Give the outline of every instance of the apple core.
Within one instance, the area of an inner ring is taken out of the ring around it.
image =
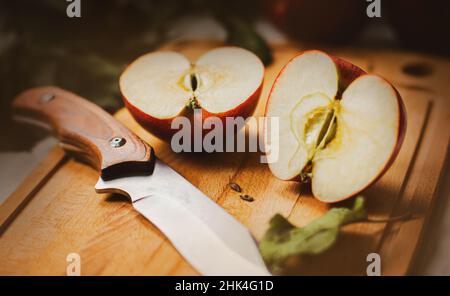
[[[330,99],[325,93],[315,93],[313,94],[304,96],[292,111],[290,116],[292,133],[295,134],[298,146],[296,151],[290,161],[290,165],[297,156],[297,152],[302,148],[307,151],[307,162],[301,170],[300,175],[302,182],[306,182],[312,175],[312,168],[314,159],[318,151],[325,149],[330,142],[334,140],[338,126],[337,115],[339,108],[339,100]],[[327,104],[323,106],[319,106],[314,108],[308,112],[302,111],[306,106],[307,111],[308,100],[317,100],[320,96]]]

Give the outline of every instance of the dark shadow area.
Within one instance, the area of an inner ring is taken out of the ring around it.
[[[116,193],[112,194],[111,194],[106,197],[105,201],[111,203],[119,203],[130,202],[130,198],[124,195],[120,194],[114,194]]]

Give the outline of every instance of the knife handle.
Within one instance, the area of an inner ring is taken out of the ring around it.
[[[103,179],[107,180],[127,175],[148,174],[152,173],[154,162],[154,156],[152,147],[143,141],[136,135],[106,112],[96,105],[72,93],[56,87],[39,87],[22,92],[13,100],[12,107],[14,116],[30,121],[51,126],[59,139],[63,148],[71,152],[75,152],[76,156],[87,162],[99,170]]]

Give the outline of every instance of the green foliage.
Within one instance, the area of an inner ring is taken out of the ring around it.
[[[255,53],[262,61],[266,65],[270,64],[273,58],[271,51],[264,39],[256,32],[251,24],[237,17],[229,16],[222,18],[223,25],[227,30],[227,43],[240,47],[245,48]]]
[[[321,217],[313,221],[304,227],[296,227],[281,215],[277,214],[270,221],[270,226],[260,243],[260,251],[266,263],[274,271],[279,270],[287,259],[292,256],[305,255],[317,255],[329,249],[337,241],[341,226],[351,223],[361,221],[367,219],[367,213],[364,207],[364,198],[360,196],[355,199],[354,205],[352,209],[342,207],[340,208],[333,208]]]

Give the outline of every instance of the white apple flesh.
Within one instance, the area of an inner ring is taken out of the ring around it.
[[[356,195],[378,179],[391,165],[400,148],[406,128],[406,115],[401,97],[392,85],[378,76],[367,74],[355,66],[319,51],[307,51],[290,61],[280,73],[273,86],[266,109],[266,117],[278,117],[280,122],[279,159],[268,166],[276,177],[286,180],[311,180],[312,192],[315,197],[324,202],[337,202]],[[266,131],[265,136],[269,136],[270,132]]]
[[[245,118],[251,115],[258,101],[264,76],[264,66],[258,57],[245,49],[234,47],[220,47],[203,54],[196,62],[191,62],[184,56],[176,52],[164,51],[149,53],[137,59],[124,71],[120,78],[120,88],[125,104],[137,121],[160,138],[167,139],[177,131],[170,128],[172,120],[179,115],[191,116],[187,110],[195,108],[202,108],[205,118],[209,116],[216,116],[220,118],[241,116]]]

